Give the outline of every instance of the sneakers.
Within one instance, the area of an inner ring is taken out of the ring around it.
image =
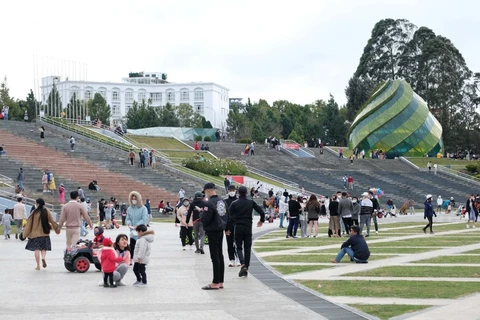
[[[235,267],[235,260],[231,260],[228,266],[229,267]]]
[[[376,234],[378,234],[378,231],[375,231]]]
[[[200,250],[198,249],[194,252],[196,253],[200,253]]]
[[[200,253],[202,254],[206,254],[205,253],[203,249],[200,249]]]
[[[467,224],[466,227],[468,229],[471,227]]]
[[[246,266],[242,266],[240,271],[239,272],[238,276],[241,277],[247,277],[248,275],[248,270]]]
[[[138,287],[145,287],[148,285],[145,283],[140,282],[134,286]]]
[[[140,281],[136,281],[131,285],[136,286],[142,282]]]
[[[103,287],[108,288],[111,286],[108,284],[103,284]]]
[[[425,235],[426,233],[426,229],[422,229],[424,233]]]
[[[475,224],[474,226],[473,224],[472,228],[476,228]]]

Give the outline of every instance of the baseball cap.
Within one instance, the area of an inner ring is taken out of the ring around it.
[[[370,194],[368,192],[364,192],[363,194],[362,192],[362,196],[367,196]]]
[[[429,199],[433,197],[431,196],[433,195],[430,194],[426,195],[426,197],[427,201]]]
[[[105,238],[103,241],[103,245],[106,246],[111,246],[113,244],[111,239],[109,238]]]
[[[232,184],[228,186],[228,190],[235,190],[236,186],[235,188],[235,185]]]
[[[203,193],[201,191],[197,191],[194,196],[196,198],[203,198]]]
[[[208,183],[206,183],[203,188],[203,192],[204,191],[208,189],[215,189],[215,184],[210,182]]]

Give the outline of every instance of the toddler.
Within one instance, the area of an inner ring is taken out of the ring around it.
[[[120,263],[124,261],[122,257],[117,257],[115,252],[112,246],[113,244],[110,238],[105,238],[103,241],[103,248],[101,254],[101,265],[104,276],[104,287],[108,288],[109,287],[116,287],[113,281],[113,274],[116,268],[116,263]]]
[[[148,264],[151,251],[151,244],[154,240],[154,230],[148,230],[147,232],[147,227],[144,225],[138,225],[135,230],[136,230],[139,238],[136,242],[133,255],[134,259],[134,266],[133,270],[137,280],[133,285],[139,287],[143,287],[147,285],[146,266]]]
[[[4,232],[5,240],[11,239],[10,238],[11,224],[13,220],[11,215],[5,212],[3,216],[2,215],[1,223],[4,227]]]
[[[104,234],[104,230],[103,227],[95,227],[94,230],[94,234],[95,236],[93,240],[93,246],[96,247],[103,245],[104,237],[103,232]]]

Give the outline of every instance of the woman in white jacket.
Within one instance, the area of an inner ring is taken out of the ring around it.
[[[279,209],[280,223],[279,227],[281,228],[285,228],[283,225],[283,223],[286,213],[288,210],[288,200],[285,196],[281,196],[281,198],[279,202]]]
[[[181,207],[177,209],[177,217],[180,222],[180,228],[181,226],[180,235],[183,250],[185,250],[186,246],[186,239],[188,235],[188,243],[191,249],[193,248],[193,244],[194,242],[192,233],[193,229],[193,219],[190,219],[188,223],[186,221],[188,210],[190,204],[189,200],[185,199],[184,199]]]

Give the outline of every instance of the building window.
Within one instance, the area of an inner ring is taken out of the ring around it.
[[[162,101],[162,93],[150,93],[150,100],[151,98],[152,102],[155,102]]]
[[[203,100],[204,98],[203,90],[199,89],[197,89],[196,91],[195,89],[194,96],[194,100]]]
[[[138,95],[138,101],[141,102],[144,100],[146,100],[146,93],[144,92],[139,92]]]
[[[112,91],[112,101],[119,101],[120,99],[120,92],[115,90],[116,91]]]
[[[167,102],[175,102],[175,92],[167,92]]]
[[[204,107],[203,103],[195,103],[195,104],[194,108],[196,112],[201,113],[203,114],[204,110]]]
[[[84,99],[86,100],[90,100],[92,97],[92,91],[90,90],[85,90],[84,95]]]
[[[180,101],[189,101],[189,91],[181,91],[180,94]]]
[[[119,115],[120,113],[120,105],[114,104],[112,106],[112,115]]]
[[[133,101],[133,92],[131,91],[126,91],[125,94],[125,101]]]
[[[126,105],[125,108],[125,115],[127,115],[129,111],[132,107],[132,105],[128,104],[130,105]]]
[[[98,92],[105,100],[106,98],[106,91],[104,90],[99,90]]]
[[[79,95],[77,94],[79,94],[78,90],[74,90],[70,91],[70,98],[71,100],[74,96],[75,94],[75,99],[79,99]]]

